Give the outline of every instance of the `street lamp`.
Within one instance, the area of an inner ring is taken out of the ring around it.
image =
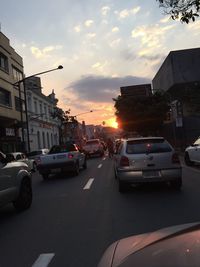
[[[90,111],[82,113],[77,114],[73,116],[70,117],[76,117],[80,115],[87,114],[93,112],[93,110],[90,110]]]
[[[30,152],[30,148],[29,131],[28,117],[27,108],[27,102],[26,93],[25,80],[29,79],[30,78],[34,77],[50,72],[58,70],[63,69],[63,67],[64,66],[60,65],[56,68],[45,71],[34,74],[24,78],[14,83],[13,86],[17,86],[19,90],[20,108],[21,117],[22,131],[22,140],[24,145],[24,134],[23,117],[22,103],[21,90],[21,83],[23,83],[24,92],[25,110],[26,122],[27,136],[28,152]]]

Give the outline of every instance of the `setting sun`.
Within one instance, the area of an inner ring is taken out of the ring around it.
[[[117,123],[115,118],[111,118],[113,119],[109,119],[107,122],[108,127],[109,126],[117,129],[118,127],[118,123]]]

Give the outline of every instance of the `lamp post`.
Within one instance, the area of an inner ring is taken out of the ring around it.
[[[34,77],[47,73],[58,70],[63,69],[63,67],[64,66],[60,65],[56,68],[55,68],[45,71],[34,74],[24,78],[14,83],[13,86],[17,86],[19,90],[20,109],[21,118],[22,130],[22,140],[24,145],[24,134],[23,117],[22,101],[21,92],[21,83],[23,84],[24,92],[25,111],[26,121],[27,136],[28,152],[30,152],[30,147],[29,130],[28,115],[27,106],[26,89],[25,84],[25,80],[29,79],[30,78]]]

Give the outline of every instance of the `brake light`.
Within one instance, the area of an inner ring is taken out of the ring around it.
[[[180,161],[179,157],[177,153],[173,153],[172,158],[172,163],[176,164],[180,164]]]
[[[124,166],[129,166],[129,160],[126,156],[122,156],[120,160],[120,166],[126,167]]]
[[[72,154],[68,154],[68,158],[71,159],[75,156]]]

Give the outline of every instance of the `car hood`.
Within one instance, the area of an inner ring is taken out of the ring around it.
[[[10,167],[16,167],[24,169],[27,169],[28,167],[28,165],[26,163],[17,161],[12,162],[7,163],[7,165],[5,166]]]
[[[200,258],[198,264],[199,265],[184,265],[183,263],[179,264],[179,260],[177,258],[177,254],[181,251],[190,251],[192,246],[194,242],[194,238],[186,238],[187,242],[185,242],[185,235],[190,235],[191,232],[195,230],[195,236],[197,239],[198,251],[197,256],[200,252],[200,222],[196,223],[184,224],[161,229],[155,232],[149,233],[133,236],[119,240],[112,244],[105,252],[98,266],[99,267],[135,267],[142,266],[140,267],[163,266],[179,266],[200,266]],[[176,255],[176,264],[173,264],[173,256]],[[169,256],[169,248],[171,253]],[[175,246],[172,252],[173,245]],[[159,260],[161,262],[154,262]]]

